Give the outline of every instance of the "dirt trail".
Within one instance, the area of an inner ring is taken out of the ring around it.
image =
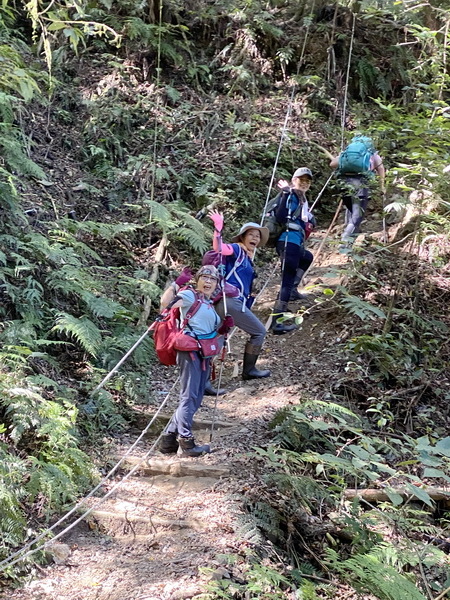
[[[269,422],[279,408],[298,402],[305,388],[319,396],[325,392],[336,363],[333,341],[340,336],[339,327],[326,321],[326,313],[320,305],[307,316],[300,330],[283,336],[269,335],[259,365],[273,369],[273,377],[260,381],[242,382],[238,375],[245,337],[238,333],[233,337],[231,354],[227,356],[223,381],[229,392],[218,399],[217,416],[220,425],[214,433],[211,454],[200,459],[154,456],[81,524],[60,541],[59,556],[48,566],[39,570],[35,578],[21,589],[4,591],[0,596],[4,600],[180,600],[194,597],[202,591],[206,576],[199,570],[203,567],[213,568],[215,578],[226,576],[226,569],[220,562],[220,555],[243,552],[250,543],[239,533],[245,518],[241,504],[246,491],[259,485],[256,461],[247,454],[256,446],[265,446],[270,440]],[[348,258],[337,253],[336,242],[325,246],[322,255],[308,277],[307,287],[316,284],[311,293],[316,297],[323,296],[319,288],[338,284],[340,275],[334,271],[343,266]],[[197,415],[196,439],[200,442],[208,442],[215,398],[205,398],[204,405]],[[255,308],[263,323],[267,320],[278,290],[279,278],[277,272]],[[115,455],[123,454],[149,420],[150,409],[147,405],[136,415],[136,430],[121,438]],[[155,387],[161,394],[169,389],[176,375],[174,369],[161,367],[155,373]],[[147,451],[157,431],[151,431],[148,438],[139,445],[126,465],[131,466]],[[319,231],[310,242],[312,252],[319,244],[325,232]],[[262,281],[274,266],[259,266]],[[167,410],[169,414],[177,405],[177,394],[173,394]]]

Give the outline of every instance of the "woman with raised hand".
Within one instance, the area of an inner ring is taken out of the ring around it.
[[[181,388],[178,407],[161,438],[159,449],[163,454],[175,454],[180,446],[184,456],[197,457],[210,452],[209,445],[196,446],[192,431],[193,417],[201,405],[204,394],[205,386],[209,376],[211,357],[205,358],[198,349],[184,351],[177,349],[177,363],[180,368],[180,381]],[[221,319],[215,310],[210,298],[219,283],[220,274],[214,266],[209,265],[201,267],[194,277],[195,288],[182,289],[177,292],[177,302],[172,306],[180,308],[182,323],[189,316],[183,332],[188,336],[193,337],[194,347],[196,340],[207,340],[217,337]],[[188,315],[189,309],[197,302],[201,302],[192,316]]]
[[[266,333],[265,325],[250,311],[253,299],[251,294],[255,273],[252,261],[257,247],[263,246],[267,243],[269,232],[267,228],[252,222],[245,223],[236,235],[231,239],[231,243],[222,243],[223,215],[217,211],[211,211],[208,215],[214,223],[213,249],[222,256],[225,269],[224,277],[227,283],[237,288],[236,298],[227,296],[226,301],[227,315],[231,316],[236,326],[250,335],[250,338],[246,344],[243,361],[242,379],[247,380],[267,377],[271,376],[271,371],[257,369],[255,365],[262,348]],[[224,303],[222,299],[216,306],[217,313],[224,319],[226,315]]]
[[[302,295],[298,292],[297,287],[313,260],[313,256],[311,252],[305,249],[305,241],[315,224],[315,220],[309,209],[306,194],[311,186],[312,178],[312,171],[306,167],[300,167],[294,173],[290,184],[286,181],[280,181],[278,186],[283,188],[279,195],[279,201],[275,212],[275,216],[278,223],[287,225],[285,229],[278,239],[276,246],[276,250],[282,261],[282,278],[279,296],[275,306],[271,328],[274,334],[284,334],[296,329],[296,325],[277,321],[288,309],[288,301],[302,299]]]

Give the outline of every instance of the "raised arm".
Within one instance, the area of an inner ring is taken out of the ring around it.
[[[217,211],[213,210],[208,213],[209,219],[210,217],[214,224],[213,245],[213,249],[218,252],[225,256],[231,256],[234,252],[233,246],[230,244],[223,243],[221,234],[223,227],[223,215]]]
[[[335,156],[337,157],[333,157],[330,162],[330,167],[334,169],[336,169],[339,165],[339,156]]]

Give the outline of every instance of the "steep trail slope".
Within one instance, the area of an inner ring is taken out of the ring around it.
[[[326,321],[326,306],[318,305],[308,314],[299,330],[284,336],[269,335],[259,363],[272,369],[273,376],[266,380],[242,382],[238,376],[245,337],[239,332],[232,339],[232,354],[227,355],[223,382],[229,391],[217,402],[217,428],[213,434],[212,454],[198,459],[156,456],[142,464],[140,471],[128,480],[81,524],[62,539],[53,552],[53,564],[40,570],[36,577],[21,589],[2,591],[0,598],[4,600],[175,600],[193,598],[201,593],[208,578],[221,579],[229,575],[219,556],[232,553],[243,554],[255,542],[243,533],[248,522],[243,507],[246,492],[263,486],[259,460],[247,454],[254,448],[267,446],[271,438],[269,423],[278,409],[297,403],[305,391],[320,398],[326,392],[337,366],[333,343],[342,333],[338,324]],[[307,287],[316,284],[310,295],[320,298],[320,287],[332,287],[340,281],[338,271],[348,259],[337,252],[337,241],[332,238],[308,276]],[[215,398],[205,398],[203,406],[197,415],[195,435],[200,442],[208,442]],[[136,415],[136,429],[120,439],[111,462],[124,453],[150,419],[149,407]],[[278,290],[279,274],[275,273],[255,309],[264,322],[268,318]],[[176,375],[174,369],[160,367],[155,374],[155,389],[168,390]],[[126,466],[130,467],[139,461],[161,428],[159,420],[159,430],[152,431],[127,461]],[[310,247],[314,253],[326,232],[317,231],[311,240]],[[273,265],[259,265],[261,282],[273,269]],[[170,398],[167,415],[177,406],[177,393]],[[201,567],[212,567],[212,573],[202,574]],[[341,598],[357,598],[350,593]],[[90,507],[99,499],[91,499]]]

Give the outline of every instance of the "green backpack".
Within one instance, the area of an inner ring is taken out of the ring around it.
[[[376,153],[371,137],[361,136],[356,136],[340,155],[339,159],[338,170],[340,175],[355,174],[368,174],[371,172],[370,165],[372,156]]]

